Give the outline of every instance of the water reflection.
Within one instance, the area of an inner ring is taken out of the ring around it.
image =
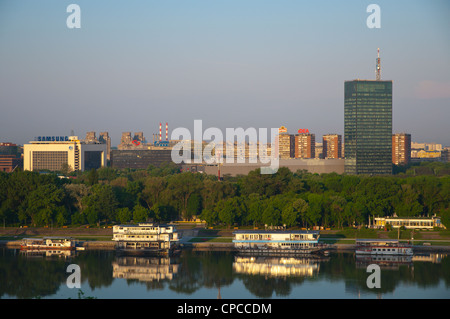
[[[394,270],[398,270],[400,266],[412,266],[413,264],[412,260],[413,256],[391,255],[360,255],[356,254],[356,267],[366,269],[371,264],[376,264],[380,266],[380,270],[381,269],[389,270],[388,269]]]
[[[251,257],[243,256],[236,256],[233,265],[233,269],[237,274],[260,275],[275,277],[290,277],[292,276],[311,277],[318,274],[320,267],[319,260],[311,258],[267,257],[261,257],[255,256]]]
[[[20,254],[28,258],[39,257],[44,258],[44,257],[48,258],[52,258],[56,257],[66,259],[76,256],[76,252],[72,250],[20,250]]]
[[[136,279],[142,282],[168,280],[172,280],[177,272],[178,272],[179,264],[174,263],[170,257],[135,257],[128,256],[124,257],[119,257],[112,263],[113,269],[113,278],[130,279]]]
[[[422,298],[450,298],[450,256],[443,254],[414,255],[408,258],[386,258],[395,256],[387,256],[359,258],[353,253],[334,253],[325,258],[293,257],[242,256],[231,252],[220,252],[183,250],[178,257],[158,257],[118,256],[115,251],[90,250],[59,253],[41,252],[21,252],[16,249],[0,249],[0,298],[67,298],[60,294],[66,285],[68,265],[74,263],[80,265],[83,291],[89,295],[99,298],[158,298],[162,294],[167,298],[217,298],[215,297],[234,298],[238,296],[264,298],[326,298],[359,297],[362,293],[370,297],[381,295],[396,298],[406,298],[420,294]],[[369,289],[366,284],[368,274],[366,270],[367,264],[378,263],[381,269],[381,290]],[[136,292],[139,286],[147,287],[146,292]],[[399,289],[405,292],[400,296],[391,294]],[[328,287],[320,292],[318,287]]]

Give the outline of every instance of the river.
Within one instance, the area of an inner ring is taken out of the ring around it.
[[[16,249],[0,248],[0,299],[73,299],[86,298],[109,299],[268,299],[373,299],[450,299],[450,255],[442,254],[427,254],[415,255],[410,258],[391,258],[375,260],[364,260],[359,258],[352,252],[334,252],[326,257],[285,258],[273,257],[241,256],[234,252],[218,251],[196,251],[189,249],[183,250],[180,255],[173,257],[134,257],[122,256],[111,250],[94,250],[78,251],[65,255],[46,256],[45,253],[28,253]],[[379,287],[369,287],[368,278],[373,274],[367,270],[372,263],[379,266]],[[78,267],[80,287],[69,287],[77,281],[71,277],[72,271],[68,271],[69,264]]]

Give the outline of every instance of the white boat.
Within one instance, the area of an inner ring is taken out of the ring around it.
[[[169,254],[173,253],[178,246],[179,238],[178,233],[175,226],[149,223],[141,223],[136,225],[119,225],[113,226],[113,240],[117,242],[116,247],[118,251],[128,253],[137,254],[146,253]]]
[[[413,255],[412,245],[405,243],[400,243],[399,240],[389,239],[357,239],[356,242],[356,254],[379,255]]]
[[[22,240],[21,247],[22,250],[72,250],[76,248],[76,243],[74,239],[66,237],[46,237],[42,238],[25,238]]]
[[[280,231],[276,230],[271,231],[265,230],[238,230],[233,233],[234,236],[233,241],[235,249],[241,252],[273,254],[275,253],[288,254],[307,254],[321,250],[324,248],[319,243],[320,231],[296,230],[289,231],[283,230]]]

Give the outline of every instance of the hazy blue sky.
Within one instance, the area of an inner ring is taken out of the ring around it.
[[[83,138],[87,131],[109,131],[114,146],[120,142],[121,131],[143,132],[148,141],[158,130],[159,122],[168,122],[170,130],[180,126],[192,129],[194,119],[202,119],[204,128],[217,127],[225,131],[225,127],[262,128],[286,126],[292,134],[300,128],[308,128],[319,141],[324,133],[344,133],[344,80],[374,79],[377,48],[381,51],[382,79],[393,80],[393,132],[410,132],[414,142],[438,142],[450,147],[450,1],[377,1],[207,0],[102,1],[98,0],[46,1],[0,0],[0,142],[26,143],[39,135],[69,135],[71,130]],[[66,7],[73,2],[81,7],[81,29],[68,29]],[[373,2],[381,7],[381,29],[368,29],[366,7]]]

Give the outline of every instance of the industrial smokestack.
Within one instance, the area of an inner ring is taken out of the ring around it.
[[[159,126],[159,141],[162,141],[162,124],[160,121]]]
[[[166,121],[166,141],[168,141],[168,124]]]

